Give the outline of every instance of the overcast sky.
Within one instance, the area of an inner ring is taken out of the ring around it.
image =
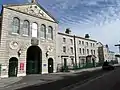
[[[41,6],[42,6],[50,12],[59,22],[59,31],[64,32],[64,31],[66,28],[70,28],[71,29],[73,34],[75,34],[79,36],[83,36],[87,33],[90,34],[91,38],[101,42],[104,44],[108,44],[111,50],[118,52],[118,48],[114,46],[115,44],[119,43],[120,39],[120,0],[37,0]],[[26,3],[32,1],[30,0],[0,0],[0,5],[4,4],[15,3]]]

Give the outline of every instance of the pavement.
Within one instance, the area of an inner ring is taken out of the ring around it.
[[[100,67],[95,67],[97,68],[93,68],[78,70],[72,70],[69,72],[63,72],[48,74],[39,74],[29,75],[22,77],[18,77],[4,78],[0,80],[0,90],[14,90],[18,88],[29,86],[34,85],[39,83],[40,84],[48,83],[62,79],[66,76],[73,76],[78,75],[75,73],[80,73],[78,74],[82,73],[81,74],[88,71],[90,72],[91,71],[98,70],[102,68]],[[119,66],[119,64],[115,65],[113,66]]]
[[[23,77],[13,77],[9,78],[4,78],[0,79],[0,89],[1,90],[1,88],[3,88],[9,85],[17,82],[23,79],[21,78]]]

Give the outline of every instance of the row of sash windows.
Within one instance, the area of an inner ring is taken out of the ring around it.
[[[48,30],[46,30],[46,25],[42,24],[40,28],[40,37],[45,38],[53,39],[53,30],[52,26],[48,26]],[[12,27],[13,25],[12,33],[14,33],[19,34],[20,32],[20,19],[16,17],[14,19],[13,17],[13,22]],[[28,20],[24,20],[22,29],[23,31],[22,30],[23,34],[23,35],[28,36],[30,35],[30,24]],[[31,29],[32,33],[32,37],[36,37],[37,39],[38,33],[38,24],[36,23],[32,23],[32,29],[31,27],[32,31]]]

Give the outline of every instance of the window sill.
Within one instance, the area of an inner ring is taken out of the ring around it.
[[[40,37],[41,39],[45,39],[46,38]]]
[[[52,41],[53,39],[48,38],[47,40],[48,40]]]
[[[14,35],[20,35],[17,33],[11,33]]]
[[[28,37],[28,35],[23,34],[23,36]]]

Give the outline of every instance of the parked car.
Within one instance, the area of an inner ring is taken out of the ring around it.
[[[114,70],[115,68],[112,64],[108,64],[110,63],[106,61],[106,62],[103,63],[102,68],[104,70]]]

